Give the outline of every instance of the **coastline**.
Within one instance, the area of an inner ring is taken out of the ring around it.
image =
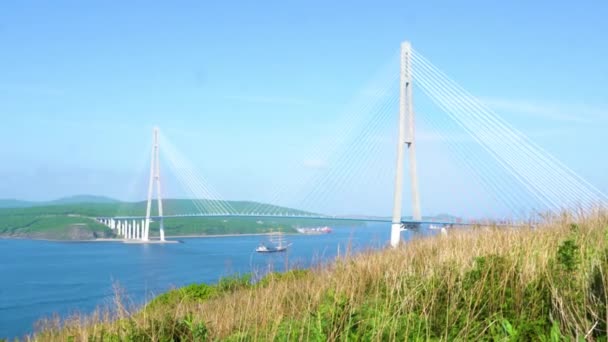
[[[60,242],[124,242],[125,240],[121,238],[107,238],[85,239],[57,239],[41,238],[22,236],[0,236],[0,240],[28,240],[37,241]],[[269,233],[245,233],[241,234],[237,233],[228,234],[192,235],[177,235],[165,236],[168,240],[184,238],[217,238],[228,237],[251,236],[265,236],[274,234],[274,232]],[[283,233],[283,235],[302,235],[299,233]],[[153,241],[158,239],[158,237],[152,237],[151,240]]]
[[[41,238],[22,236],[0,236],[0,240],[27,240],[36,241],[59,242],[122,242],[124,239],[113,238],[109,238],[87,239],[59,239]]]

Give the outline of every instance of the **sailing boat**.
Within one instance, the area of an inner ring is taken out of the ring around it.
[[[291,247],[291,243],[287,244],[283,238],[281,232],[277,232],[279,233],[272,234],[269,239],[268,243],[261,242],[259,246],[256,248],[256,252],[260,253],[285,252],[290,245]]]

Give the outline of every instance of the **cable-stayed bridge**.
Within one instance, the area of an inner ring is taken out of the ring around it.
[[[524,219],[540,213],[557,214],[565,210],[591,210],[605,205],[608,201],[607,196],[502,118],[492,109],[462,87],[405,41],[401,46],[398,61],[392,61],[379,74],[362,99],[347,110],[349,120],[327,140],[320,142],[306,161],[325,165],[308,177],[294,178],[287,187],[273,184],[269,204],[251,202],[248,206],[236,208],[222,197],[163,136],[163,156],[179,182],[192,195],[195,212],[165,214],[162,209],[159,129],[154,130],[146,212],[136,215],[97,218],[128,240],[149,241],[150,221],[159,221],[160,241],[165,241],[163,219],[179,217],[237,217],[375,221],[391,223],[391,245],[398,245],[402,228],[428,223],[446,225],[467,224],[461,221],[424,219],[420,202],[428,195],[419,191],[419,177],[424,180],[429,174],[429,170],[419,170],[417,155],[419,124],[435,134],[458,166],[455,170],[430,170],[448,178],[460,170],[488,196],[478,202],[491,202],[510,213],[510,217]],[[392,191],[392,212],[387,207],[386,217],[367,217],[356,215],[327,215],[324,207],[338,196],[346,198],[369,196],[363,189],[376,187]],[[404,186],[410,190],[411,218],[403,219],[402,214]],[[451,195],[455,202],[469,191],[456,190]],[[414,92],[418,103],[424,103],[424,112],[414,110]],[[393,150],[389,158],[382,152],[387,145]],[[155,192],[157,214],[152,213]],[[294,205],[280,206],[276,205],[290,202]],[[408,181],[404,181],[406,165]]]

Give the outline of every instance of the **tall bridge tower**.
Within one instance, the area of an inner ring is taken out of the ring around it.
[[[412,215],[414,221],[421,221],[421,215],[417,173],[416,160],[415,125],[412,97],[411,46],[410,42],[406,42],[401,43],[400,66],[400,80],[399,127],[397,153],[397,160],[395,182],[393,210],[391,230],[391,246],[396,247],[400,241],[401,224],[402,218],[401,214],[402,206],[403,182],[404,147],[407,146],[409,157],[409,170],[411,186],[412,206]]]
[[[160,228],[160,241],[165,241],[163,217],[163,209],[161,195],[160,167],[159,152],[159,131],[158,127],[155,127],[153,133],[153,143],[151,160],[149,184],[148,190],[147,205],[143,241],[149,241],[149,228],[151,220],[151,209],[154,186],[156,184],[158,207],[158,212]]]

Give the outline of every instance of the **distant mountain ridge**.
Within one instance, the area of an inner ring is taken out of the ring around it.
[[[75,204],[80,203],[117,203],[121,202],[121,201],[108,197],[103,196],[87,195],[75,195],[73,196],[63,197],[55,200],[47,201],[28,201],[13,199],[0,199],[0,208],[24,208],[44,206],[55,205]]]
[[[84,203],[118,203],[122,201],[105,196],[85,195],[76,195],[74,196],[65,197],[51,201],[46,204],[63,204]]]
[[[30,207],[32,206],[34,202],[25,201],[13,199],[0,199],[0,208],[19,208]]]

